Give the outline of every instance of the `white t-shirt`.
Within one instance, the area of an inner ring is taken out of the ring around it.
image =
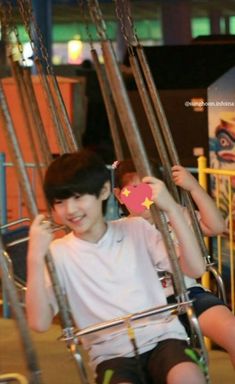
[[[197,280],[186,275],[183,275],[184,280],[186,288],[190,288],[198,286],[203,288],[201,284],[197,283]],[[165,285],[164,290],[166,297],[168,297],[175,294],[173,285],[171,281],[171,279],[167,279],[167,281]],[[180,205],[180,209],[181,209],[185,219],[189,226],[192,228],[192,224],[190,215],[188,209],[185,207]],[[196,214],[199,221],[200,223],[201,218],[200,214],[197,210],[196,213]],[[170,229],[171,235],[174,241],[174,232]],[[169,223],[168,217],[167,219],[168,223]],[[171,228],[170,226],[168,227]]]
[[[72,233],[52,242],[51,250],[63,291],[66,293],[76,326],[82,328],[129,314],[138,312],[166,304],[166,297],[154,267],[171,271],[165,247],[160,232],[142,218],[125,218],[115,221],[109,222],[107,231],[97,243],[91,243],[78,238]],[[140,354],[154,348],[158,341],[169,338],[186,339],[187,337],[183,327],[176,316],[171,316],[168,312],[158,316],[153,316],[131,323],[135,330],[135,335]],[[128,338],[126,327],[122,325],[82,337],[84,346],[89,349],[91,361],[94,366],[104,360],[120,356],[134,356],[133,348]],[[56,313],[57,307],[54,299],[51,295],[51,302]]]

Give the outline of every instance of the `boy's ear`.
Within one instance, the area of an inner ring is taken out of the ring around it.
[[[111,191],[111,185],[109,181],[108,181],[106,182],[105,182],[101,190],[100,197],[101,195],[102,200],[104,200],[108,199],[109,195],[110,197]]]
[[[121,199],[121,189],[117,187],[115,187],[114,189],[113,187],[113,192],[116,198],[119,202],[120,204],[124,204],[123,203]]]

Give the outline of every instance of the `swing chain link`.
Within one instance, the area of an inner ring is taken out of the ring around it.
[[[85,26],[86,33],[88,37],[89,41],[89,43],[91,50],[94,49],[93,42],[93,40],[91,32],[89,27],[89,23],[87,14],[86,10],[87,8],[85,2],[86,1],[81,0],[77,0],[78,6],[79,6],[82,19]]]
[[[114,0],[115,2],[115,9],[117,17],[120,23],[121,29],[122,34],[127,46],[128,52],[130,55],[134,56],[134,53],[133,46],[137,45],[137,42],[136,35],[134,32],[134,26],[133,21],[130,14],[130,5],[128,1],[118,0]]]
[[[0,18],[2,26],[2,31],[4,28],[5,32],[3,38],[4,38],[7,48],[7,52],[8,52],[12,51],[12,47],[13,43],[11,36],[12,26],[10,23],[10,22],[12,19],[12,6],[9,0],[6,1],[8,2],[4,3],[3,4],[1,0],[1,13]]]
[[[47,50],[43,41],[43,37],[39,27],[38,26],[33,10],[32,5],[30,0],[17,0],[22,19],[24,23],[27,32],[29,36],[32,50],[35,56],[35,60],[43,61],[47,65],[45,66],[47,74],[53,74],[53,69],[49,62],[49,58]],[[36,41],[40,44],[36,44],[35,42]]]
[[[23,67],[26,67],[26,60],[24,56],[24,54],[23,45],[20,39],[20,37],[18,29],[15,23],[12,22],[12,23],[11,27],[9,22],[9,35],[11,29],[14,34],[16,39],[16,41],[17,47]],[[9,1],[11,0],[7,0],[7,2],[6,3],[8,8],[6,12],[8,12],[7,18],[8,20],[12,20],[13,10],[12,3]]]
[[[97,32],[101,39],[102,40],[107,40],[107,30],[105,22],[103,18],[101,10],[97,1],[98,0],[87,0],[88,5],[90,13],[92,20],[96,26]]]
[[[31,49],[35,56],[35,61],[37,58],[37,53],[35,50],[35,44],[33,39],[31,30],[30,25],[30,16],[29,14],[30,10],[28,10],[28,13],[25,5],[23,1],[24,0],[17,0],[19,10],[24,26],[29,38],[29,42],[31,47]]]

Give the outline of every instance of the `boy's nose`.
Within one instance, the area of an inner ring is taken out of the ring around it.
[[[68,214],[72,214],[73,213],[77,210],[76,205],[74,202],[74,200],[69,198],[69,199],[66,200],[66,211]]]

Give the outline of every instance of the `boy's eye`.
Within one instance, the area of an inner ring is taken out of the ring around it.
[[[61,204],[62,202],[62,200],[55,200],[54,203],[54,205]]]
[[[74,197],[75,199],[79,199],[81,196],[82,195],[77,193],[73,195],[75,196]]]

